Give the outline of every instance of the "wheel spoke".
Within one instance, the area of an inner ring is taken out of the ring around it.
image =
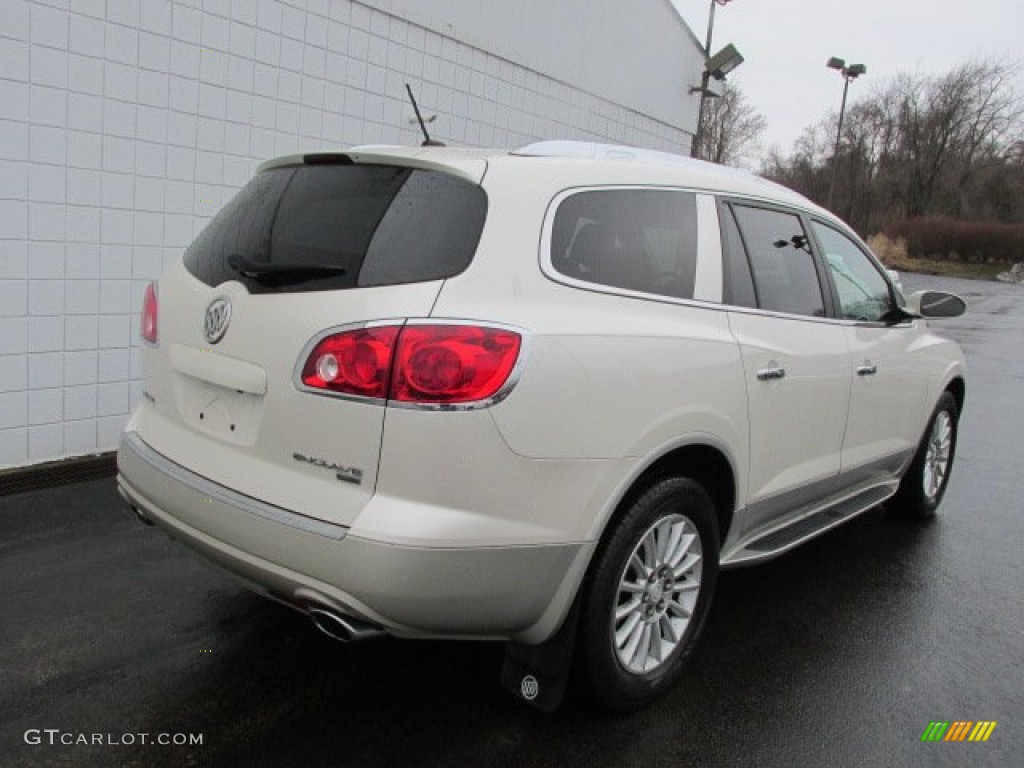
[[[691,613],[694,611],[699,593],[699,591],[689,591],[678,595],[673,599],[671,604],[675,604],[680,606],[685,610]]]
[[[630,564],[637,572],[638,576],[645,579],[649,576],[650,570],[635,551],[630,559]]]
[[[670,567],[675,556],[685,528],[685,523],[679,523],[672,526],[670,536],[664,553],[662,558],[663,562],[668,562]]]
[[[653,532],[647,534],[643,541],[643,561],[648,571],[648,573],[656,567],[658,560],[655,544]]]
[[[661,629],[660,619],[651,625],[652,640],[649,654],[649,658],[653,661],[655,666],[663,661],[671,654],[674,644],[668,642],[665,638]]]
[[[669,617],[666,615],[661,617],[659,624],[663,637],[667,637],[671,645],[674,645],[679,642],[679,636],[676,632]]]
[[[616,646],[622,650],[641,621],[641,617],[638,613],[634,613],[628,618],[623,626],[616,631]]]
[[[673,568],[674,578],[679,581],[683,580],[690,571],[701,562],[702,558],[700,554],[694,553],[689,553],[678,565]]]
[[[687,580],[685,581],[675,583],[672,590],[673,594],[685,592],[699,591],[700,583],[692,580]]]
[[[692,614],[692,610],[676,601],[671,601],[668,605],[668,611],[684,619],[689,619]]]
[[[669,532],[667,532],[665,524],[659,524],[650,535],[654,538],[656,562],[660,563],[664,561],[669,537]]]
[[[684,534],[681,539],[673,554],[673,558],[668,562],[671,568],[675,569],[683,558],[685,557],[690,550],[694,542],[697,538],[696,534]]]
[[[651,625],[647,624],[643,624],[639,642],[632,659],[633,663],[638,666],[640,670],[644,670],[650,654],[652,631]]]
[[[635,611],[642,605],[642,601],[638,598],[633,600],[620,606],[616,609],[615,616],[616,623],[617,622],[621,621]]]
[[[646,588],[644,584],[636,582],[623,581],[619,588],[620,592],[631,593],[642,593]]]
[[[637,623],[629,634],[628,639],[623,649],[623,655],[628,664],[634,662],[638,647],[643,637],[647,625],[639,621]]]

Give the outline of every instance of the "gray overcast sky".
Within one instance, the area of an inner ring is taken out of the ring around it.
[[[717,9],[712,53],[731,41],[745,57],[745,63],[732,75],[758,110],[766,117],[768,125],[764,138],[765,149],[775,143],[786,153],[804,126],[815,123],[831,109],[838,111],[843,81],[838,73],[825,67],[828,56],[838,56],[850,63],[865,63],[869,73],[850,86],[851,103],[871,87],[901,72],[939,74],[973,58],[1001,57],[1024,63],[1024,0],[735,0]],[[703,45],[706,33],[710,0],[672,0]]]

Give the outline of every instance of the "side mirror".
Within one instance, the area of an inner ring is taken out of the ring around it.
[[[965,300],[954,294],[938,291],[918,291],[907,297],[904,311],[914,316],[929,318],[952,318],[961,316],[966,312],[967,306]]]

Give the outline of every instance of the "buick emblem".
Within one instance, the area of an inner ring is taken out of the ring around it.
[[[231,302],[226,296],[213,300],[206,310],[204,321],[204,334],[207,341],[211,344],[217,344],[226,333],[231,318]]]
[[[520,688],[523,698],[529,701],[533,701],[539,693],[539,684],[535,677],[531,675],[528,675],[521,679],[521,688]]]

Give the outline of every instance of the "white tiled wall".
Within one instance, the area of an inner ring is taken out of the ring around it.
[[[296,151],[359,143],[415,143],[420,139],[403,87],[410,82],[437,138],[453,144],[517,146],[539,138],[601,139],[675,151],[687,149],[690,136],[680,129],[360,3],[333,0],[2,0],[0,14],[0,467],[110,449],[139,395],[136,324],[144,285],[174,259],[263,159]]]

